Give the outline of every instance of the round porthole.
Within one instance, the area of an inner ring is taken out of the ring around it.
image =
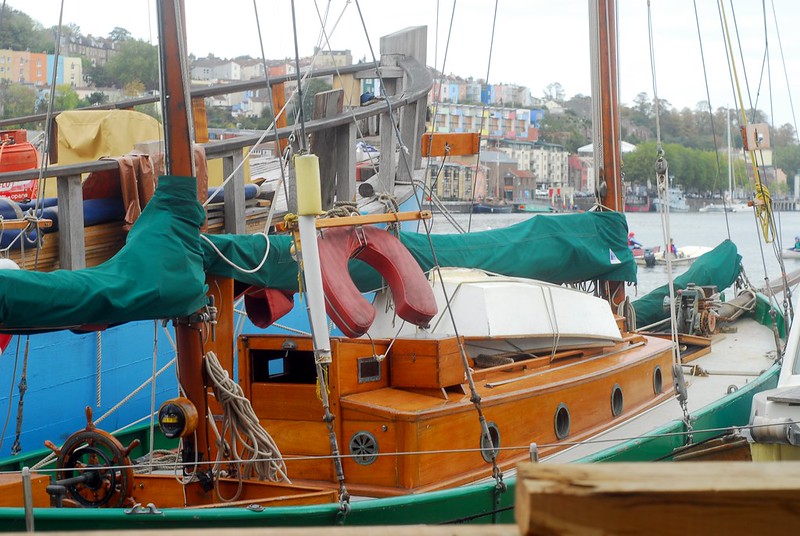
[[[480,444],[482,457],[487,463],[492,462],[493,458],[496,458],[499,453],[500,441],[500,436],[499,429],[496,424],[492,422],[487,422],[488,436],[482,433]]]
[[[622,390],[619,384],[615,384],[612,389],[611,400],[611,407],[612,415],[616,417],[622,414],[624,405],[624,399]]]
[[[564,403],[560,403],[555,413],[554,423],[556,436],[558,440],[562,440],[568,436],[570,431],[570,416],[568,408]]]
[[[663,378],[661,368],[660,366],[656,365],[653,374],[653,383],[654,393],[658,395],[662,393],[663,385]]]
[[[354,434],[351,438],[349,444],[350,452],[353,456],[354,461],[361,465],[371,465],[377,458],[378,450],[378,443],[376,439],[371,433],[365,431],[361,431]]]

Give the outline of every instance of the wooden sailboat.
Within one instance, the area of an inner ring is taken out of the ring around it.
[[[434,269],[426,280],[418,260],[388,232],[369,227],[370,218],[321,223],[312,207],[300,211],[298,237],[273,241],[271,247],[286,258],[295,239],[312,313],[310,336],[249,334],[232,339],[234,284],[222,273],[207,281],[196,278],[174,314],[181,384],[186,396],[162,406],[161,423],[165,435],[180,438],[181,482],[169,474],[134,475],[129,463],[143,448],[99,431],[88,414],[86,426],[57,448],[59,470],[48,491],[49,473],[34,473],[25,504],[38,528],[120,527],[182,526],[199,520],[208,526],[296,524],[435,522],[480,518],[507,520],[513,496],[504,473],[520,460],[558,452],[668,400],[673,393],[673,342],[660,336],[633,332],[632,319],[614,313],[624,301],[624,278],[605,275],[595,286],[601,298],[512,274],[504,277],[475,271]],[[165,88],[169,121],[168,156],[171,176],[162,178],[151,210],[131,233],[138,237],[165,191],[181,191],[189,268],[197,269],[200,222],[195,223],[190,130],[183,84],[167,62],[182,57],[177,1],[160,1],[169,48],[163,64],[172,81]],[[230,375],[238,367],[240,388],[260,423],[279,447],[258,460],[282,464],[293,484],[266,483],[250,478],[251,466],[234,458],[237,435],[223,431],[217,439],[211,423],[222,422],[222,394],[209,392],[211,371],[205,367],[213,351]],[[606,88],[596,106],[603,112],[597,133],[609,141],[596,156],[603,206],[621,210],[616,83],[615,16],[612,4],[596,3],[600,42],[612,45],[602,55],[600,75]],[[611,243],[584,247],[583,255],[599,257],[607,270],[633,265],[622,217],[611,213],[575,217],[615,226]],[[352,257],[366,260],[389,282],[373,308],[352,287],[345,263]],[[28,477],[13,475],[0,485],[0,517],[19,528],[24,521],[16,491],[28,487]],[[321,309],[327,307],[330,318],[347,336],[329,337]],[[205,283],[215,299],[212,309],[197,288]],[[261,237],[244,237],[248,249],[264,248]],[[387,498],[348,502],[348,494]],[[460,488],[454,486],[490,477],[490,483]],[[230,270],[251,287],[256,277]],[[500,246],[487,241],[477,247],[495,253]],[[100,509],[58,508],[58,504],[72,506],[104,506]],[[222,248],[226,237],[208,239]],[[399,220],[403,215],[389,215],[384,221]],[[323,256],[314,261],[317,243]]]

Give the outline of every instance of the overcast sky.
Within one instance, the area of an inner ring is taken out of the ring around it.
[[[331,49],[350,49],[355,59],[370,58],[369,41],[378,55],[379,36],[413,25],[428,25],[428,64],[453,74],[485,79],[489,60],[494,0],[457,0],[447,56],[445,52],[453,6],[452,0],[358,0],[370,40],[365,35],[355,0],[296,0],[299,55],[310,55],[318,42],[320,24],[317,9],[327,18]],[[587,0],[500,0],[488,81],[527,85],[534,96],[541,97],[547,84],[559,82],[568,97],[578,94],[590,95],[590,80]],[[695,108],[698,102],[707,100],[694,8],[697,2],[712,107],[735,106],[715,0],[651,0],[658,96],[678,108]],[[738,28],[738,38],[744,50],[744,70],[736,43],[736,60],[745,101],[755,100],[760,87],[757,106],[776,118],[777,124],[794,123],[789,96],[800,106],[800,48],[797,29],[800,18],[800,0],[766,0],[766,24],[760,0],[724,0],[729,26]],[[213,54],[223,57],[242,55],[260,56],[253,0],[186,0],[189,50],[197,56]],[[647,0],[619,0],[620,82],[621,100],[630,105],[639,92],[654,95],[649,52]],[[155,8],[152,0],[65,0],[63,23],[76,23],[84,34],[106,36],[116,25],[125,28],[136,37],[155,42]],[[266,58],[294,57],[291,9],[289,0],[257,0]],[[47,27],[57,24],[61,0],[6,0],[7,5],[26,12]]]

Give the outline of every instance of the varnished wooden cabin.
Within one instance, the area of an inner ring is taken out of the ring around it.
[[[344,471],[350,490],[375,497],[441,489],[491,475],[491,446],[483,437],[475,408],[472,402],[456,337],[432,339],[401,338],[396,340],[332,339],[333,363],[330,370],[330,405],[337,418],[333,424],[344,455]],[[613,346],[532,355],[502,366],[476,369],[474,359],[467,358],[495,448],[499,466],[504,470],[529,457],[530,443],[538,443],[542,455],[561,449],[665,400],[671,393],[671,342],[633,334]],[[259,335],[242,337],[238,340],[240,381],[262,424],[273,436],[287,461],[287,469],[293,480],[336,483],[327,430],[318,396],[311,338]]]

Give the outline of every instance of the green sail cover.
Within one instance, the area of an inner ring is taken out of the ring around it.
[[[430,235],[439,266],[475,268],[511,276],[539,279],[557,284],[595,279],[636,282],[636,265],[627,244],[627,223],[623,214],[611,212],[588,212],[580,214],[537,216],[507,228],[456,235]],[[261,269],[250,275],[230,266],[207,244],[203,243],[207,272],[228,277],[251,285],[293,291],[297,291],[297,266],[290,254],[291,236],[270,236],[269,256]],[[254,268],[263,259],[267,239],[258,235],[207,235],[210,240],[230,261],[245,269]],[[400,233],[400,238],[425,272],[436,264],[427,236],[422,233]],[[358,261],[351,261],[350,269],[353,279],[362,292],[381,287],[381,278],[372,268]]]
[[[7,329],[47,329],[93,325],[106,325],[135,320],[166,318],[190,314],[206,304],[206,289],[199,229],[205,219],[205,211],[197,200],[196,182],[193,178],[165,176],[160,178],[157,190],[128,235],[125,246],[112,258],[99,266],[75,271],[61,270],[49,273],[11,270],[0,270],[0,327]]]
[[[674,285],[675,290],[684,289],[688,283],[693,283],[698,286],[715,285],[721,290],[725,289],[732,285],[741,271],[741,265],[742,257],[739,255],[735,244],[729,240],[725,240],[712,250],[698,258],[686,272],[675,278]],[[664,298],[669,295],[669,288],[667,284],[652,291],[643,297],[633,302],[633,306],[636,314],[636,327],[640,328],[668,318],[668,313],[664,310],[663,303]]]

